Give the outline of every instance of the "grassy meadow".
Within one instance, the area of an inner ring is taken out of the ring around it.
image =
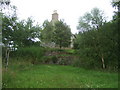
[[[89,70],[81,68],[71,66],[59,65],[41,64],[35,65],[28,62],[16,61],[16,63],[14,60],[14,63],[10,63],[7,72],[3,67],[3,85],[2,83],[3,88],[117,88],[118,86],[118,74],[116,73],[103,71]]]

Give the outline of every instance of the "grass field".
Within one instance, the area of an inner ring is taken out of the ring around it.
[[[23,63],[20,63],[16,64],[12,64],[9,68],[7,72],[3,69],[3,88],[117,88],[118,86],[118,77],[117,73],[103,72],[101,71],[87,70],[80,68],[69,66],[51,65],[35,65]]]

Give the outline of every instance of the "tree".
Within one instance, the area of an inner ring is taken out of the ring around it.
[[[52,23],[47,20],[45,20],[43,24],[43,29],[41,31],[41,37],[40,35],[42,42],[44,42],[48,43],[53,42],[53,36],[54,28],[52,24]]]
[[[109,22],[103,25],[103,26],[98,29],[100,30],[92,30],[81,33],[81,32],[77,35],[76,36],[77,38],[75,40],[75,46],[77,43],[77,47],[76,46],[73,48],[77,48],[79,51],[80,59],[80,66],[84,65],[84,67],[87,66],[89,68],[101,68],[101,66],[104,70],[105,68],[110,69],[110,68],[116,70],[118,67],[118,63],[117,58],[119,57],[117,57],[119,52],[118,51],[118,33],[116,33],[116,31],[118,28],[116,22]]]
[[[41,27],[39,25],[33,26],[33,22],[32,18],[28,18],[27,21],[23,20],[24,21],[17,22],[17,24],[14,31],[13,41],[14,41],[16,45],[14,46],[23,47],[35,45],[36,40],[34,39],[38,38],[36,39],[40,38],[40,33]]]
[[[11,38],[11,30],[12,32],[11,24],[12,26],[13,22],[11,22],[11,19],[15,19],[16,18],[16,14],[14,13],[16,13],[15,11],[12,15],[11,12],[10,13],[8,9],[7,10],[8,6],[13,12],[13,10],[16,11],[16,8],[12,7],[10,4],[10,0],[3,0],[1,1],[0,2],[0,15],[2,15],[3,19],[3,21],[2,26],[1,25],[0,27],[2,27],[2,34],[3,32],[4,34],[3,30],[4,30],[6,34],[5,36],[5,33],[2,38],[3,40],[2,41],[4,42],[5,50],[5,55],[6,61],[5,59],[6,66],[5,66],[7,70],[9,58],[10,49],[9,51],[11,42],[9,41]],[[3,11],[8,11],[7,13]],[[7,23],[6,26],[4,23]],[[9,17],[11,17],[11,18],[10,20]],[[3,22],[5,21],[6,21],[8,22]],[[5,25],[6,27],[3,26]]]
[[[79,24],[80,26],[81,27],[85,29],[84,32],[80,32],[78,33],[80,34],[76,35],[75,44],[73,45],[77,45],[78,50],[79,48],[80,62],[80,66],[84,65],[83,66],[85,67],[86,66],[89,68],[101,68],[101,65],[103,69],[107,68],[108,69],[112,69],[117,70],[118,68],[118,64],[117,57],[119,52],[118,51],[118,45],[119,47],[118,40],[118,36],[117,29],[118,31],[118,26],[117,24],[118,20],[113,20],[105,23],[104,21],[106,20],[102,19],[104,20],[99,20],[100,18],[96,16],[101,16],[95,12],[99,12],[97,10],[95,11],[90,11],[92,12],[92,15],[88,14],[87,13],[85,17],[83,16],[85,18],[86,22],[82,22],[84,23],[88,22],[89,28],[90,26],[89,30],[87,29],[88,27],[87,25],[83,25]],[[94,17],[94,18],[91,17],[95,16]],[[93,13],[94,12],[94,15]]]
[[[85,16],[80,17],[79,24],[77,27],[78,29],[79,30],[83,32],[84,31],[88,31],[94,29],[98,29],[100,27],[106,22],[105,17],[103,11],[102,11],[97,8],[93,8],[90,13],[88,12],[83,15]]]
[[[54,33],[54,41],[58,46],[59,44],[60,49],[62,47],[68,47],[70,45],[71,41],[71,30],[69,26],[67,25],[65,25],[67,24],[62,21],[59,21],[55,23],[55,27],[54,30],[55,28]]]
[[[84,47],[82,47],[86,49],[86,52],[91,50],[91,51],[92,51],[93,51],[93,52],[90,53],[92,53],[95,51],[96,52],[97,52],[97,55],[101,57],[102,62],[103,66],[103,68],[105,68],[103,56],[102,52],[98,55],[98,52],[97,51],[99,51],[103,48],[100,48],[101,47],[99,42],[100,42],[101,39],[97,39],[99,38],[95,35],[97,34],[97,36],[99,31],[94,31],[95,30],[99,30],[101,26],[102,27],[105,23],[106,22],[105,17],[103,11],[102,11],[97,8],[93,8],[90,13],[88,12],[82,17],[81,17],[79,22],[78,29],[81,31],[86,33],[83,33],[83,36],[85,41],[82,43]],[[92,50],[94,48],[92,47],[91,46],[91,45],[95,47],[95,49],[95,50]],[[92,40],[94,39],[94,41],[90,41]],[[96,48],[97,47],[99,47],[99,48],[100,49]],[[89,31],[87,32],[84,31]],[[90,31],[91,29],[92,31]],[[88,53],[87,54],[88,56]]]
[[[118,10],[113,12],[115,13],[113,17],[113,22],[115,22],[116,23],[118,28],[117,29],[116,31],[115,29],[116,34],[119,34],[120,32],[120,1],[118,0],[114,0],[112,1],[112,5],[114,8],[118,8],[116,9]],[[120,48],[120,44],[119,39],[120,41],[120,36],[118,36],[117,40],[118,46],[118,50]],[[119,57],[120,53],[119,51],[118,53],[116,53],[118,57],[118,62],[120,66],[120,61],[119,63],[120,59]]]
[[[3,53],[4,57],[3,58],[5,57],[5,62],[6,66],[5,66],[7,69],[8,65],[10,51],[14,51],[20,47],[23,47],[35,45],[37,44],[38,46],[38,41],[37,43],[35,39],[38,38],[39,38],[40,34],[40,31],[41,29],[39,25],[33,26],[33,20],[30,18],[27,19],[27,21],[23,20],[24,21],[18,21],[17,14],[16,15],[16,10],[15,6],[12,7],[9,3],[8,7],[12,8],[10,9],[13,10],[13,13],[10,12],[8,15],[8,13],[4,13],[4,9],[6,11],[7,8],[4,8],[8,6],[5,5],[5,7],[2,3],[3,8],[4,7],[1,11],[3,12],[2,25],[2,40],[4,45],[3,49]]]
[[[120,1],[116,0],[113,0],[112,2],[112,6],[118,9],[118,12],[120,12]]]
[[[16,17],[17,15],[16,10],[17,12],[17,7],[13,5],[12,6],[10,0],[0,0],[0,12],[4,15],[8,17]]]

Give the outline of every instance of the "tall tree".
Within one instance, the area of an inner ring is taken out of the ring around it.
[[[118,0],[113,0],[112,2],[112,6],[115,8],[117,8],[117,11],[114,11],[113,22],[116,23],[118,28],[115,30],[116,35],[118,35],[117,42],[118,44],[118,49],[120,49],[120,44],[119,39],[120,41],[120,36],[118,34],[120,33],[120,1]],[[120,53],[119,51],[117,54],[118,58],[118,62],[120,66],[120,61],[119,63],[120,59],[119,57]]]
[[[23,47],[35,45],[35,41],[37,41],[34,39],[38,38],[36,39],[40,38],[40,33],[41,27],[39,25],[33,26],[33,22],[32,18],[28,18],[27,21],[23,20],[19,22],[17,22],[16,27],[14,29],[13,42],[14,40],[14,46],[17,46],[17,49],[19,47]]]
[[[47,20],[45,20],[43,24],[43,29],[41,31],[41,36],[40,36],[42,41],[46,43],[54,42],[53,41],[53,36],[54,28],[52,24],[52,23]]]
[[[17,15],[16,12],[16,8],[9,5],[8,6],[9,8],[13,8],[10,10],[13,10],[14,13],[4,13],[4,10],[7,9],[6,4],[5,6],[6,8],[4,8],[1,10],[3,14],[2,25],[2,40],[4,45],[3,52],[4,55],[6,59],[5,58],[6,67],[8,66],[9,56],[11,50],[14,50],[19,47],[23,47],[37,44],[35,42],[36,40],[34,39],[39,38],[40,34],[41,27],[40,29],[39,25],[33,26],[33,20],[30,18],[29,18],[25,21],[26,20],[22,21],[18,21]],[[2,5],[3,7],[3,4]]]
[[[97,8],[94,8],[90,11],[92,12],[88,12],[83,15],[85,16],[80,17],[79,24],[77,27],[79,30],[83,32],[84,31],[88,31],[92,29],[97,29],[101,26],[106,22],[105,17],[103,11],[102,11]]]
[[[77,47],[79,50],[81,61],[80,59],[81,66],[84,65],[90,68],[91,67],[96,68],[101,68],[101,65],[105,70],[105,68],[110,69],[110,68],[115,69],[119,68],[118,67],[117,61],[118,45],[118,34],[117,32],[118,28],[117,21],[112,20],[112,21],[105,23],[104,21],[106,20],[98,20],[101,19],[97,16],[101,16],[95,12],[99,12],[97,10],[95,11],[91,11],[92,15],[88,15],[85,18],[85,19],[88,23],[90,28],[88,29],[87,30],[88,26],[84,25],[86,26],[83,25],[84,30],[85,28],[84,32],[79,32],[79,34],[75,36],[78,37],[75,40],[75,46],[77,43]],[[81,23],[80,25],[79,23],[80,27],[82,27]],[[94,17],[94,18],[91,17],[95,16]],[[88,24],[85,22],[84,22],[84,23]]]
[[[12,19],[15,19],[16,18],[16,14],[15,13],[17,12],[14,12],[12,15],[10,11],[9,13],[9,10],[6,8],[10,8],[10,10],[14,11],[16,11],[16,8],[12,7],[10,4],[10,0],[3,0],[1,1],[0,2],[0,16],[2,13],[3,21],[2,26],[1,25],[0,27],[2,27],[2,32],[3,34],[4,32],[3,31],[5,31],[5,33],[3,36],[2,38],[4,43],[5,49],[5,54],[6,60],[5,61],[6,65],[6,69],[7,69],[9,58],[9,56],[10,50],[9,50],[11,42],[9,41],[11,38],[11,33],[9,32],[12,32],[12,28],[11,25],[14,25],[12,21],[11,23]],[[6,26],[4,23],[7,23]],[[8,18],[11,17],[11,19]],[[5,25],[6,27],[3,26]],[[8,12],[5,12],[6,11]],[[7,22],[4,22],[5,21]]]
[[[54,41],[58,46],[59,44],[60,49],[62,47],[68,47],[70,45],[71,41],[71,30],[69,26],[67,25],[65,25],[67,24],[62,21],[59,21],[55,23],[54,37]]]

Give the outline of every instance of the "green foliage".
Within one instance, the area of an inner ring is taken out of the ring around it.
[[[118,69],[118,54],[119,56],[118,47],[118,28],[119,28],[118,24],[118,20],[113,20],[109,22],[105,23],[105,19],[103,15],[102,11],[96,8],[95,7],[92,11],[91,9],[91,13],[88,13],[83,16],[80,21],[80,22],[84,23],[84,24],[79,23],[78,29],[81,30],[82,30],[82,32],[78,32],[80,33],[76,35],[76,39],[74,41],[74,47],[75,49],[79,49],[79,51],[78,53],[80,57],[79,62],[78,59],[75,63],[76,66],[91,68],[106,68],[108,70],[112,70],[117,71]],[[85,22],[87,25],[88,23],[89,27],[85,25]],[[103,67],[103,64],[105,64],[105,67]],[[81,29],[84,28],[84,30]]]
[[[49,64],[56,64],[56,63],[58,60],[59,59],[55,56],[43,56],[41,60],[42,60],[42,63]]]
[[[71,41],[70,42],[71,38],[71,31],[68,25],[65,25],[67,24],[62,21],[58,21],[53,25],[51,21],[50,23],[47,19],[45,22],[44,20],[43,27],[43,28],[41,32],[41,38],[42,42],[45,42],[43,43],[48,44],[54,42],[56,45],[57,46],[61,47],[59,48],[64,47],[68,47],[70,45]]]
[[[59,21],[55,23],[55,27],[54,36],[54,41],[58,46],[59,44],[60,49],[62,47],[68,47],[70,45],[71,41],[71,31],[68,25],[66,25],[63,21]]]
[[[76,54],[76,50],[72,49],[65,49],[64,52],[71,54]]]
[[[12,48],[13,46],[13,49],[20,47],[30,46],[33,45],[37,45],[37,42],[35,42],[35,38],[39,38],[40,34],[40,31],[41,29],[39,25],[33,26],[33,20],[30,18],[29,17],[27,21],[23,21],[25,20],[19,22],[17,21],[17,17],[8,17],[4,16],[3,19],[2,30],[3,34],[3,38],[2,39],[4,40],[2,40],[5,46],[10,47],[10,44]]]
[[[12,55],[12,56],[17,58],[18,56],[18,58],[21,57],[27,60],[31,59],[32,60],[31,63],[33,63],[33,64],[37,62],[41,63],[41,59],[44,55],[45,53],[45,49],[41,47],[33,47],[35,46],[31,47],[19,48],[18,50],[13,52]]]
[[[43,29],[41,31],[41,36],[40,36],[42,41],[45,42],[53,42],[53,31],[54,31],[52,23],[47,20],[45,21],[44,21],[43,25]]]
[[[120,5],[120,1],[115,0],[117,1],[116,2],[112,1],[112,5],[113,7],[117,7],[119,10]]]
[[[40,42],[38,42],[34,39],[39,38],[40,33],[40,29],[42,29],[38,26],[40,25],[33,26],[33,20],[30,18],[29,17],[27,21],[22,20],[24,21],[18,21],[17,17],[11,17],[3,16],[2,29],[2,41],[4,45],[2,53],[3,55],[3,60],[8,63],[9,56],[10,57],[12,57],[6,52],[12,51],[16,51],[16,49],[23,47],[35,46],[40,46]],[[9,54],[11,55],[11,53]]]
[[[30,18],[29,17],[27,21],[22,21],[17,24],[17,25],[18,30],[15,31],[14,37],[15,39],[13,40],[17,40],[15,42],[21,47],[35,45],[36,44],[35,39],[36,38],[40,38],[40,31],[41,29],[39,25],[33,26],[33,20]]]
[[[102,68],[102,55],[105,62],[106,68],[106,69],[110,69],[117,70],[118,68],[118,35],[117,31],[116,31],[118,27],[116,22],[113,21],[113,22],[106,23],[105,25],[99,28],[99,30],[92,30],[87,32],[81,33],[78,34],[76,39],[75,42],[76,43],[78,44],[77,48],[79,48],[80,61],[77,61],[81,63],[80,64],[79,66],[84,66],[82,67],[87,66],[88,68],[92,67],[90,68]]]
[[[11,45],[12,38],[13,36],[13,31],[14,33],[13,28],[13,23],[15,23],[16,19],[16,17],[9,18],[5,16],[4,18],[3,16],[2,27],[2,40],[5,45],[6,46]]]
[[[102,11],[97,8],[93,8],[89,14],[89,12],[85,13],[83,17],[80,17],[79,24],[77,27],[81,32],[86,31],[92,30],[93,29],[97,29],[103,25],[104,25],[105,21],[106,23],[105,17],[103,11]]]

